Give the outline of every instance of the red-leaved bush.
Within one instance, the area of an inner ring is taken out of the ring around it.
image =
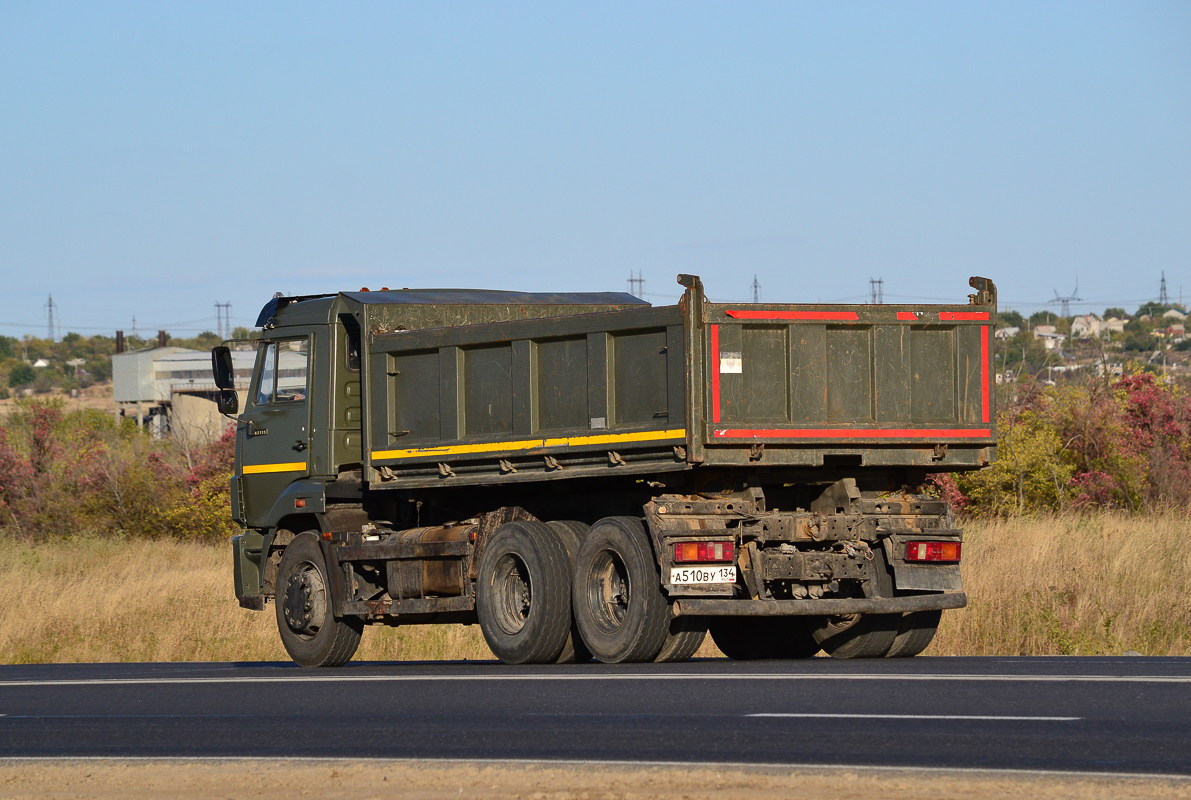
[[[0,428],[0,528],[32,539],[81,533],[107,535],[168,536],[191,539],[218,539],[234,531],[230,518],[228,488],[232,470],[233,436],[229,432],[216,441],[185,452],[170,441],[153,441],[130,420],[119,420],[92,410],[65,413],[58,402],[36,399],[21,402]]]
[[[1028,377],[1012,387],[1012,395],[998,415],[998,462],[983,471],[956,475],[954,490],[937,481],[941,495],[948,496],[955,508],[980,516],[1049,510],[1095,510],[1112,508],[1135,511],[1191,506],[1191,397],[1182,386],[1165,383],[1152,373],[1136,372],[1110,382],[1097,378],[1080,385],[1043,387]]]

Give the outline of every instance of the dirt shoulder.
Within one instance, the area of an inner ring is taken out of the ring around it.
[[[74,760],[70,761],[0,761],[0,798],[117,798],[258,798],[263,797],[378,798],[398,797],[419,800],[435,798],[527,798],[531,800],[623,798],[637,800],[668,798],[720,800],[726,796],[844,800],[879,797],[883,800],[985,799],[1015,797],[1088,798],[1191,798],[1191,779],[1099,777],[980,772],[974,773],[871,770],[696,768],[571,764],[506,764],[353,760],[170,760]]]

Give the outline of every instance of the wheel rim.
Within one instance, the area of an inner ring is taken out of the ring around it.
[[[327,595],[325,581],[319,568],[309,560],[299,565],[290,575],[285,588],[283,611],[287,625],[295,635],[308,639],[315,637],[321,628],[327,612]]]
[[[627,568],[622,558],[615,551],[604,550],[594,560],[589,574],[587,600],[591,615],[599,628],[607,633],[614,633],[623,625],[628,613],[631,591],[631,586]]]
[[[499,559],[496,565],[494,577],[495,616],[497,624],[504,633],[511,635],[519,633],[525,626],[531,613],[533,596],[532,585],[528,568],[520,558],[512,554],[506,554]]]

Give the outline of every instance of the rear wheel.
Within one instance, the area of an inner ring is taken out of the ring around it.
[[[815,632],[815,638],[826,652],[833,657],[842,659],[857,658],[879,658],[889,652],[898,634],[902,618],[900,614],[829,616],[825,624]],[[874,597],[889,598],[894,596],[892,575],[882,549],[874,549]]]
[[[822,649],[815,638],[815,631],[823,622],[822,617],[716,617],[709,623],[709,630],[716,645],[726,656],[735,660],[789,659],[811,658]]]
[[[652,661],[660,653],[669,632],[669,607],[661,591],[660,576],[647,534],[640,519],[629,517],[608,517],[597,522],[589,531],[578,553],[572,591],[575,619],[583,641],[594,657],[605,663]]]
[[[941,609],[906,613],[902,615],[897,635],[885,657],[890,658],[912,657],[921,653],[930,645],[937,631],[942,613]]]
[[[573,575],[576,558],[584,537],[589,529],[587,524],[577,521],[552,521],[547,524],[561,539],[567,551],[569,562],[569,573]],[[576,624],[572,619],[571,631],[562,652],[558,658],[556,663],[588,663],[594,658],[584,645]]]
[[[669,628],[663,646],[653,660],[658,663],[665,662],[676,662],[688,660],[696,653],[706,638],[708,628],[706,620],[690,617],[678,617],[670,619]]]
[[[275,601],[277,624],[283,645],[293,660],[304,667],[340,666],[351,659],[358,647],[364,623],[357,617],[339,618],[334,617],[326,565],[317,534],[313,532],[304,532],[295,537],[285,548],[278,570]]]
[[[560,657],[571,629],[570,592],[570,563],[565,545],[559,535],[544,523],[518,521],[505,524],[493,532],[485,544],[478,571],[477,592],[477,614],[484,638],[495,655],[507,664],[552,663]]]

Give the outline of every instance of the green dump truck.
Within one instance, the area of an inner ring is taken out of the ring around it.
[[[979,469],[996,458],[990,335],[997,314],[994,283],[978,277],[965,305],[813,305],[710,303],[697,277],[681,275],[684,296],[677,305],[657,308],[627,294],[556,294],[461,290],[382,290],[272,299],[262,311],[251,343],[226,342],[212,352],[221,411],[237,418],[232,514],[245,530],[233,542],[235,591],[241,606],[262,611],[273,604],[282,641],[295,662],[307,666],[339,665],[353,657],[365,624],[478,623],[494,654],[509,663],[672,661],[691,657],[707,635],[731,658],[892,657],[916,655],[930,643],[944,609],[962,607],[961,536],[945,503],[923,488],[927,474]],[[251,382],[235,391],[229,346],[258,350]]]

